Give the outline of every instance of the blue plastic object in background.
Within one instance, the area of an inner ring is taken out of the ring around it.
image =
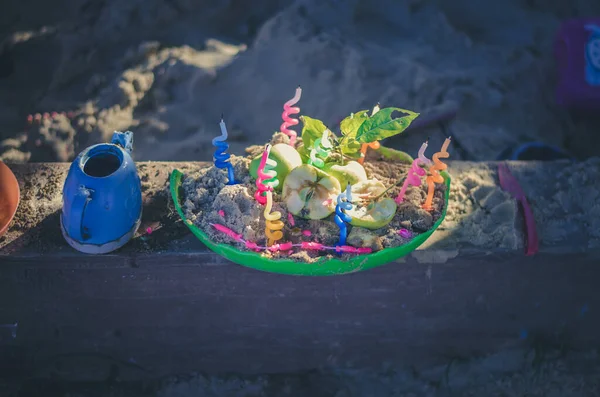
[[[594,86],[600,86],[600,26],[592,24],[586,24],[585,29],[591,32],[590,36],[586,44],[585,57],[585,79],[588,84]]]
[[[131,239],[140,225],[142,210],[141,182],[134,162],[130,155],[133,143],[133,132],[115,132],[110,143],[94,145],[83,150],[72,163],[63,188],[63,205],[61,217],[61,229],[64,237],[71,246],[81,252],[95,254],[108,253],[121,247]]]

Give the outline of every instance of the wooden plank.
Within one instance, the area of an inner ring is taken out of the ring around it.
[[[192,371],[253,373],[294,371],[323,366],[378,367],[385,363],[420,366],[449,361],[449,356],[486,354],[506,345],[529,342],[518,339],[521,331],[574,345],[600,346],[600,317],[591,313],[600,306],[596,283],[600,276],[597,256],[582,254],[575,256],[543,255],[532,258],[512,254],[461,256],[441,265],[421,265],[412,260],[342,277],[293,277],[264,273],[238,266],[206,253],[89,257],[84,262],[78,255],[52,255],[53,261],[40,261],[34,257],[7,257],[0,269],[0,324],[18,324],[14,339],[9,328],[0,328],[0,372],[5,376],[57,376],[73,379],[102,379],[118,367],[122,378],[139,378]]]

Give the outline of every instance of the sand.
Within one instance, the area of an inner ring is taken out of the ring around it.
[[[63,0],[51,6],[39,1],[19,2],[3,11],[0,23],[0,65],[0,159],[7,161],[68,161],[89,144],[108,141],[114,129],[135,131],[135,160],[211,160],[210,138],[218,134],[219,115],[225,112],[233,153],[242,155],[244,146],[264,142],[279,127],[281,108],[299,83],[304,89],[300,105],[304,114],[313,115],[332,125],[352,111],[370,108],[378,101],[385,106],[400,106],[426,114],[432,107],[456,104],[461,109],[452,129],[454,144],[452,159],[493,160],[505,147],[534,139],[569,148],[579,157],[594,156],[599,138],[590,121],[573,118],[554,105],[555,72],[551,46],[559,21],[569,16],[600,14],[600,4],[583,0],[540,2],[517,0],[491,4],[468,0],[449,2],[418,0],[402,2],[382,0],[374,8],[367,0],[304,0],[300,1],[256,0],[249,9],[244,1],[108,1],[100,5],[72,0]],[[425,138],[424,133],[406,133],[387,144],[414,153]],[[27,114],[71,111],[72,115],[27,126]],[[443,138],[439,130],[428,131],[433,146],[440,145]]]

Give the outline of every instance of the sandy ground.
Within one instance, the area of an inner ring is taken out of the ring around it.
[[[412,0],[404,2],[381,0],[374,6],[366,0],[304,0],[298,1],[256,0],[250,9],[242,0],[92,1],[61,0],[50,5],[32,0],[10,1],[0,16],[0,157],[6,161],[69,161],[87,145],[108,140],[114,129],[135,131],[137,160],[209,160],[213,152],[209,140],[217,134],[220,114],[225,112],[233,153],[241,154],[246,145],[265,142],[280,123],[281,106],[299,84],[303,86],[302,113],[323,119],[329,126],[355,110],[369,108],[379,101],[385,106],[400,106],[426,114],[432,107],[456,104],[461,108],[453,129],[453,159],[492,160],[507,146],[530,140],[540,140],[569,148],[582,158],[595,153],[590,142],[599,140],[588,120],[576,120],[554,106],[554,66],[551,45],[560,20],[571,16],[600,14],[600,3],[578,0],[568,2],[512,0],[492,5],[472,0],[442,1]],[[389,144],[413,153],[424,139],[425,133],[405,134]],[[28,127],[27,114],[69,110],[73,114]],[[441,132],[432,130],[432,146],[441,145]]]

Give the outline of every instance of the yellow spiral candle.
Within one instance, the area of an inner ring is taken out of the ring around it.
[[[439,160],[439,158],[448,158],[449,156],[447,149],[452,139],[448,138],[444,142],[440,151],[436,153],[432,156],[433,161],[433,165],[429,169],[430,175],[426,179],[428,187],[428,192],[426,200],[424,204],[423,203],[423,208],[428,211],[432,209],[432,204],[435,187],[435,183],[443,183],[444,179],[438,172],[446,169],[447,165]]]
[[[281,230],[284,228],[284,223],[280,220],[281,216],[281,212],[277,211],[270,212],[273,204],[272,191],[266,191],[266,205],[263,213],[265,218],[266,222],[265,234],[267,238],[267,246],[271,246],[275,244],[275,242],[283,238],[283,234]]]

